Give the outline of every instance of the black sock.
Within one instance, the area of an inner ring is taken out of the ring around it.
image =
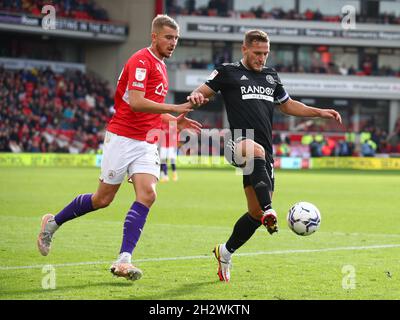
[[[226,249],[232,253],[242,246],[245,243],[249,240],[256,230],[261,224],[261,222],[251,217],[249,213],[245,213],[242,217],[239,218],[234,227],[232,234],[226,244]]]
[[[272,188],[272,184],[267,172],[266,167],[266,160],[263,158],[254,158],[254,167],[253,171],[250,175],[250,181],[254,189],[261,208],[264,211],[271,208],[271,199],[270,192]]]

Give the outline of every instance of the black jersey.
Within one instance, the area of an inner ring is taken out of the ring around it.
[[[225,103],[229,124],[231,130],[240,129],[254,129],[254,140],[265,148],[268,158],[272,159],[272,130],[273,112],[275,104],[281,104],[285,102],[289,99],[289,95],[285,90],[276,71],[272,68],[264,67],[262,71],[258,72],[247,69],[241,62],[234,62],[236,63],[224,64],[214,70],[205,84],[216,92],[220,91],[223,97]]]

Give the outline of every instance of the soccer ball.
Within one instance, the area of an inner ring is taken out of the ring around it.
[[[289,210],[287,217],[288,226],[292,231],[298,235],[305,236],[310,235],[319,229],[321,221],[321,216],[318,208],[314,205],[308,202],[298,202],[292,206]]]

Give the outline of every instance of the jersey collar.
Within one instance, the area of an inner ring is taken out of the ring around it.
[[[159,62],[164,63],[164,61],[160,59],[152,52],[150,47],[148,47],[146,48],[153,57],[159,61]]]
[[[254,72],[254,70],[249,69],[245,64],[243,61],[243,59],[241,59],[240,62],[241,64],[246,70]],[[265,67],[264,65],[263,70]]]
[[[240,61],[240,62],[244,68],[250,71],[251,71],[244,63],[242,58]]]

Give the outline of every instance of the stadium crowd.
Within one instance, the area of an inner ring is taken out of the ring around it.
[[[53,5],[57,11],[57,16],[62,17],[83,20],[92,20],[109,21],[109,17],[107,11],[99,6],[94,0],[2,0],[0,3],[0,11],[3,11],[15,13],[26,13],[34,15],[42,15],[41,10],[44,5]]]
[[[222,17],[249,18],[284,20],[324,21],[327,22],[340,22],[343,16],[339,15],[325,15],[318,9],[315,10],[307,9],[303,12],[298,12],[294,9],[286,11],[278,7],[272,9],[268,11],[264,9],[262,5],[250,8],[248,11],[234,11],[229,8],[229,4],[227,0],[210,0],[207,6],[196,8],[196,1],[192,0],[186,1],[184,6],[178,5],[176,0],[167,0],[166,3],[167,12],[171,15],[186,15]],[[400,24],[400,17],[393,13],[384,12],[379,14],[377,18],[366,17],[358,14],[356,17],[356,22],[367,23],[392,24]]]
[[[6,70],[0,66],[0,152],[7,152],[96,152],[103,139],[103,130],[112,113],[113,98],[107,84],[93,75],[85,74],[76,71],[57,74],[49,69],[41,70]]]

